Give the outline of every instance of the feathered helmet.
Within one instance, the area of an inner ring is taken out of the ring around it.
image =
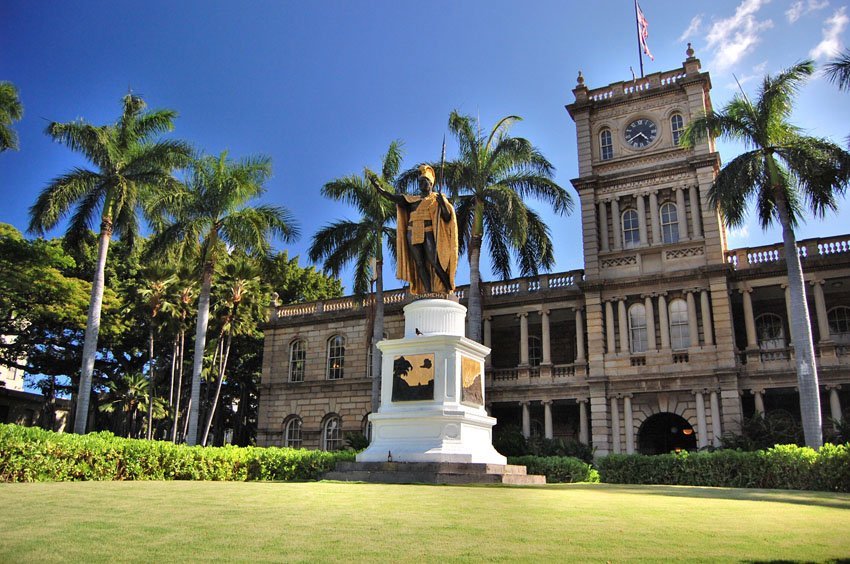
[[[420,176],[428,177],[432,186],[435,184],[435,180],[436,178],[434,169],[430,165],[424,164],[419,166]]]

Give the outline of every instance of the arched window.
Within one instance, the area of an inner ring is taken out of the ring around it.
[[[343,445],[342,424],[339,416],[333,415],[326,419],[322,431],[322,450],[331,451],[340,449]]]
[[[290,354],[289,377],[289,382],[303,382],[305,370],[306,352],[306,343],[302,340],[299,339],[292,342],[290,346]]]
[[[332,337],[328,340],[327,351],[327,379],[331,380],[342,379],[344,375],[345,339],[340,334]]]
[[[672,137],[674,145],[679,145],[681,137],[684,130],[684,123],[683,118],[680,114],[676,113],[671,116],[671,123]]]
[[[755,321],[758,339],[759,349],[766,350],[784,349],[786,346],[783,323],[781,317],[775,314],[767,313],[759,316]]]
[[[678,219],[677,208],[675,204],[669,202],[663,204],[660,208],[661,221],[662,239],[663,243],[674,243],[678,242],[679,238]]]
[[[293,416],[285,423],[284,438],[284,446],[294,448],[301,448],[302,444],[302,421],[298,416]]]
[[[603,129],[600,133],[600,156],[601,160],[608,160],[613,158],[613,150],[612,135],[610,129]]]
[[[646,311],[644,305],[640,304],[633,304],[628,311],[628,318],[630,343],[631,353],[637,353],[646,352],[648,345]]]
[[[529,366],[539,366],[542,360],[542,350],[541,339],[536,336],[528,336],[529,360]]]
[[[364,436],[369,443],[371,443],[372,439],[373,426],[371,421],[369,419],[369,413],[363,417],[361,425],[361,431]]]
[[[828,321],[830,333],[830,337],[843,344],[850,342],[850,307],[844,306],[837,306],[828,311]]]
[[[622,214],[622,228],[623,244],[624,248],[630,248],[638,246],[640,242],[639,221],[637,211],[633,209],[627,209]]]
[[[686,301],[682,299],[675,299],[670,301],[668,307],[670,328],[671,342],[673,350],[678,350],[687,349],[691,344],[691,337],[689,332],[688,309]]]

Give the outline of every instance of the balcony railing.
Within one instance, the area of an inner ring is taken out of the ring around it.
[[[584,270],[571,271],[500,281],[483,283],[481,289],[484,296],[499,298],[507,296],[513,297],[532,294],[551,289],[577,289],[577,284],[584,279]],[[362,297],[350,296],[315,302],[282,305],[273,307],[273,318],[289,318],[299,316],[320,314],[326,312],[342,312],[353,311],[372,306],[374,299],[373,295]],[[383,292],[384,305],[400,304],[412,298],[405,288]],[[469,286],[458,287],[455,291],[456,297],[461,300],[466,299]]]
[[[734,249],[726,252],[726,261],[737,270],[741,270],[779,264],[785,262],[783,243],[778,243],[771,245],[749,248]],[[797,242],[798,251],[803,261],[814,258],[833,257],[840,255],[850,255],[850,235],[842,235],[837,237],[805,239]]]
[[[588,91],[587,95],[590,100],[597,101],[603,101],[633,94],[638,92],[642,92],[673,84],[684,78],[686,73],[681,69],[651,74],[643,78],[632,81],[627,81],[610,84],[610,85]]]

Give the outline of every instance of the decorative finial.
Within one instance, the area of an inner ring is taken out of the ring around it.
[[[581,87],[584,86],[584,78],[582,74],[581,70],[578,71],[577,82],[577,87]]]
[[[686,54],[688,58],[693,58],[695,53],[690,42],[688,42],[687,47]]]

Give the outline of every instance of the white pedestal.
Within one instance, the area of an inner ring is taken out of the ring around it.
[[[449,462],[506,464],[506,459],[492,447],[492,428],[497,421],[486,414],[484,407],[484,360],[490,349],[464,337],[465,307],[449,300],[427,299],[414,302],[405,307],[405,338],[381,341],[378,345],[382,352],[382,387],[381,408],[369,417],[372,424],[372,441],[369,447],[355,457],[358,462],[386,462],[390,458],[396,462]]]

